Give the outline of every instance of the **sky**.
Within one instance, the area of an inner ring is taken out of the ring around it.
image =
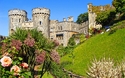
[[[88,12],[87,11],[87,4],[90,3],[91,3],[96,6],[110,4],[112,4],[112,0],[0,0],[0,35],[7,36],[9,35],[9,22],[8,11],[12,9],[19,9],[24,10],[28,13],[27,17],[28,15],[28,19],[32,19],[32,10],[33,8],[42,7],[50,9],[51,14],[50,15],[50,20],[54,20],[63,21],[63,18],[68,18],[69,16],[73,16],[74,20],[75,23],[76,21],[78,16],[82,13]]]

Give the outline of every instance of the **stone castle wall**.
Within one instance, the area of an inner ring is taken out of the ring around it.
[[[73,17],[71,16],[66,19],[67,18],[62,19],[64,20],[60,22],[57,20],[50,20],[50,10],[46,8],[35,8],[33,9],[32,10],[32,19],[30,20],[29,21],[27,17],[27,13],[26,11],[17,9],[9,10],[8,14],[9,16],[9,32],[10,34],[16,30],[16,28],[20,27],[26,29],[30,29],[37,28],[38,30],[38,31],[42,32],[44,36],[53,40],[58,40],[60,44],[65,45],[63,46],[67,46],[68,41],[70,37],[74,34],[82,33],[87,34],[81,31],[85,31],[83,30],[88,31],[88,27],[85,26],[88,26],[88,23],[85,23],[81,25],[82,24],[78,24],[73,21]]]
[[[22,23],[27,20],[27,12],[23,10],[17,9],[12,9],[14,10],[9,10],[8,14],[9,16],[9,31],[10,35],[13,31],[15,31],[17,27],[21,27]]]
[[[88,11],[89,25],[89,29],[94,28],[98,28],[99,29],[103,26],[101,24],[97,24],[96,21],[97,14],[101,12],[102,11],[104,11],[112,9],[113,7],[109,5],[99,6],[93,6],[92,3],[90,3],[86,6],[88,6]]]
[[[48,39],[50,35],[49,34],[49,22],[50,14],[50,10],[46,8],[36,8],[32,9],[32,11],[33,23],[34,27],[37,27],[39,31],[40,31],[44,34],[42,35],[45,35]]]

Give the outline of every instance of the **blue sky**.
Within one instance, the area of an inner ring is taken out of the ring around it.
[[[0,35],[8,36],[9,26],[8,11],[12,9],[17,8],[22,10],[26,10],[28,14],[28,18],[31,19],[32,19],[32,9],[38,7],[44,7],[50,9],[51,11],[50,19],[53,20],[57,20],[62,21],[64,17],[65,18],[68,18],[66,17],[73,16],[74,18],[74,22],[76,21],[79,14],[87,12],[87,4],[90,3],[91,3],[96,6],[110,4],[112,3],[112,0],[0,0]]]

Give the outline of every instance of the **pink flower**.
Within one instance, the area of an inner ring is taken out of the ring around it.
[[[17,65],[16,65],[12,66],[12,68],[10,70],[11,72],[14,71],[14,75],[17,76],[20,74],[18,73],[22,71],[21,70]]]
[[[2,66],[5,67],[7,67],[11,65],[12,63],[12,59],[10,57],[6,56],[4,56],[0,61]]]
[[[58,46],[59,45],[59,41],[55,40],[53,41],[55,46]]]
[[[28,68],[28,64],[24,62],[24,63],[21,64],[22,67],[26,69]]]
[[[36,56],[36,63],[38,64],[42,64],[44,61],[46,56],[46,52],[43,51],[43,52]]]
[[[24,40],[24,44],[26,44],[28,46],[33,47],[35,44],[35,39],[30,36],[32,35],[28,34],[28,37]]]
[[[11,46],[16,48],[16,50],[20,50],[22,45],[22,42],[19,40],[17,40],[13,39],[11,43]]]
[[[53,50],[50,55],[50,56],[54,62],[58,63],[58,65],[60,61],[60,57],[58,53],[59,52],[57,52],[54,50]]]

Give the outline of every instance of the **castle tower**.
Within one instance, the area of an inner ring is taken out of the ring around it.
[[[96,20],[95,22],[96,16],[96,15],[93,11],[93,7],[92,3],[90,3],[86,6],[88,6],[88,12],[89,24],[89,29],[94,28],[95,28]]]
[[[32,13],[34,28],[35,26],[38,30],[38,31],[42,32],[45,37],[49,38],[50,31],[49,30],[49,26],[50,18],[49,20],[50,16],[50,10],[46,8],[34,8],[33,10],[32,8]]]
[[[9,34],[10,34],[16,30],[16,28],[21,27],[23,22],[27,20],[27,12],[23,10],[15,9],[11,10],[9,10],[8,14],[9,12]]]

